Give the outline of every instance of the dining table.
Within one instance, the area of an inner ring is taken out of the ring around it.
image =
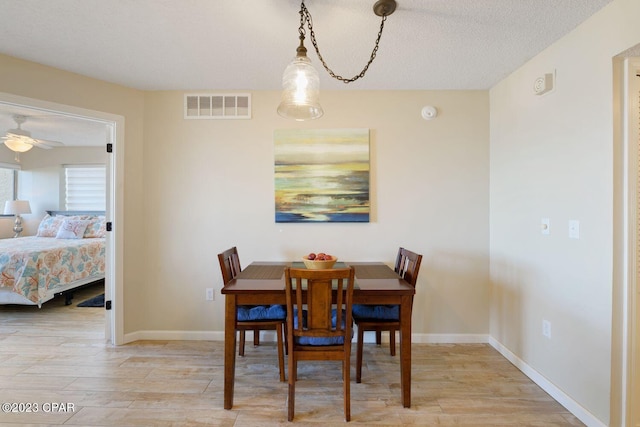
[[[225,297],[224,389],[224,409],[232,409],[233,405],[236,355],[236,329],[237,307],[243,305],[286,304],[284,271],[285,267],[304,268],[304,262],[282,262],[256,261],[249,265],[223,287],[221,292]],[[333,268],[341,268],[353,266],[355,271],[355,284],[353,296],[353,304],[382,305],[387,304],[400,305],[400,336],[399,343],[401,398],[403,406],[409,408],[411,404],[411,329],[412,307],[415,289],[387,265],[381,262],[337,262]]]

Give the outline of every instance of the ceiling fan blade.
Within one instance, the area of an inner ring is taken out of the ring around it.
[[[37,139],[33,139],[31,143],[34,146],[40,148],[47,149],[51,149],[57,147],[61,147],[65,145],[61,142],[48,140]]]

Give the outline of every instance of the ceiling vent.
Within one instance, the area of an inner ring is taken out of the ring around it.
[[[185,94],[184,101],[184,119],[251,119],[251,98],[250,94],[217,94]]]

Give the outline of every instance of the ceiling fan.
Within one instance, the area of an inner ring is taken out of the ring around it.
[[[64,144],[60,142],[40,139],[32,138],[30,132],[21,128],[21,125],[27,120],[27,116],[17,114],[12,116],[17,125],[17,129],[9,129],[4,136],[0,138],[8,148],[16,153],[15,159],[19,162],[18,154],[24,152],[28,151],[35,146],[36,147],[46,149],[63,146]]]

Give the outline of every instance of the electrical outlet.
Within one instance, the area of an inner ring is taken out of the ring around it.
[[[542,333],[546,338],[551,339],[551,324],[548,320],[544,320],[543,318],[542,327]]]
[[[212,288],[206,288],[206,300],[209,301],[213,301],[214,299],[214,289]]]
[[[549,235],[550,233],[550,219],[548,218],[541,218],[541,234],[545,235]]]

